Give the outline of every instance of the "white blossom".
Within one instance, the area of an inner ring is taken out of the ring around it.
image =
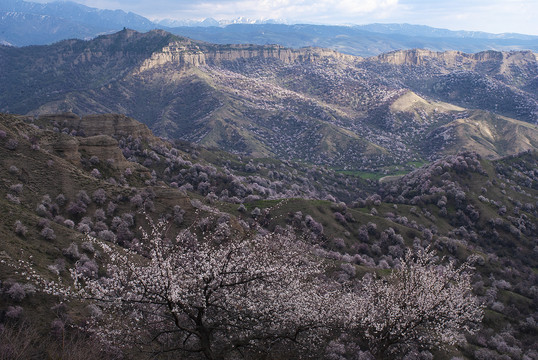
[[[354,304],[350,314],[351,322],[350,326],[364,345],[378,358],[394,358],[397,354],[406,352],[410,347],[417,346],[424,348],[440,347],[444,345],[451,345],[462,342],[464,333],[475,331],[482,318],[482,309],[476,297],[471,293],[472,289],[468,262],[457,268],[452,261],[445,265],[440,265],[433,251],[420,249],[415,253],[409,250],[400,262],[400,269],[394,270],[386,279],[368,275],[364,277],[357,292],[350,295],[349,302]]]
[[[336,318],[337,310],[333,299],[341,294],[336,285],[331,288],[326,280],[319,280],[325,268],[313,260],[308,248],[290,235],[271,234],[245,239],[228,239],[217,244],[209,239],[198,240],[188,231],[183,232],[172,242],[163,240],[157,228],[147,239],[151,245],[149,258],[142,258],[134,253],[122,252],[95,239],[110,259],[107,270],[109,277],[93,279],[74,273],[79,294],[88,299],[93,299],[103,309],[103,315],[95,320],[95,332],[105,340],[121,344],[145,344],[154,352],[175,350],[201,353],[210,359],[240,351],[254,350],[284,342],[291,345],[309,339],[310,346]]]

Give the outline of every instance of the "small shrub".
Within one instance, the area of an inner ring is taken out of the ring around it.
[[[15,175],[19,175],[20,173],[19,169],[14,165],[11,165],[8,170],[10,174]]]
[[[144,201],[141,195],[140,194],[136,194],[130,199],[130,203],[137,208],[141,208],[144,204]]]
[[[22,193],[23,189],[23,184],[20,183],[10,186],[10,191],[15,194],[20,195]]]
[[[41,232],[41,236],[47,240],[52,241],[56,239],[56,236],[53,229],[49,227],[44,227]]]
[[[92,243],[88,241],[87,241],[83,243],[82,242],[81,248],[82,250],[91,254],[95,253],[95,249]]]
[[[90,157],[89,162],[93,165],[95,165],[99,163],[100,161],[98,157],[94,155]]]
[[[98,266],[94,260],[90,260],[86,258],[86,260],[81,259],[81,261],[77,262],[76,267],[77,272],[81,273],[84,277],[93,278],[97,278],[98,272]]]
[[[341,270],[348,274],[349,276],[354,277],[356,274],[356,269],[354,265],[347,263],[345,263],[340,265]]]
[[[16,282],[8,289],[7,294],[10,298],[16,301],[22,301],[26,296],[26,292],[23,286],[20,284]]]
[[[87,210],[87,205],[83,202],[79,200],[77,200],[77,201],[69,203],[67,210],[67,211],[71,216],[75,216],[76,217],[81,216],[85,214]]]
[[[58,215],[54,217],[53,221],[59,224],[64,224],[65,220],[64,216]]]
[[[55,264],[47,266],[48,269],[56,275],[59,275],[65,271],[65,261],[62,259],[57,259],[55,263]]]
[[[15,223],[15,233],[20,236],[25,236],[27,232],[27,228],[24,226],[20,220],[17,220]]]
[[[102,221],[97,221],[92,228],[97,233],[101,231],[108,230],[108,226]]]
[[[52,216],[49,211],[44,204],[38,204],[35,211],[38,216],[48,218],[52,217]]]
[[[66,220],[65,220],[63,224],[65,225],[63,226],[69,227],[67,228],[73,229],[75,225],[75,224],[72,220],[68,219]]]
[[[23,308],[20,306],[9,306],[6,311],[5,314],[5,316],[9,319],[15,320],[20,319],[23,313]]]
[[[116,240],[116,235],[111,231],[107,230],[103,230],[98,233],[98,237],[103,240],[106,241],[111,242],[115,242]]]
[[[93,177],[97,178],[101,178],[101,174],[99,170],[95,168],[91,171],[92,172],[90,173]]]
[[[16,196],[12,194],[8,193],[7,195],[6,193],[6,199],[10,202],[19,205],[21,203],[19,197]]]
[[[63,255],[72,260],[75,261],[81,258],[79,257],[81,256],[78,248],[78,245],[74,243],[71,243],[68,247],[62,250]]]
[[[40,219],[39,220],[37,226],[41,229],[45,228],[43,227],[48,227],[50,225],[50,221],[48,219],[42,218]]]
[[[117,206],[114,202],[110,201],[109,202],[107,206],[106,213],[108,216],[112,216],[116,210]]]
[[[345,243],[344,239],[340,238],[334,238],[333,241],[334,245],[338,248],[341,249],[345,248]]]
[[[347,223],[347,221],[343,214],[339,212],[335,212],[334,215],[335,220],[341,224],[343,225]]]
[[[100,188],[93,192],[92,197],[93,201],[97,204],[99,205],[103,205],[105,202],[107,197],[106,196],[106,192],[101,188]]]
[[[90,198],[86,192],[85,190],[80,190],[77,194],[77,200],[78,200],[87,205],[88,205],[91,203],[91,199]]]
[[[94,217],[96,221],[104,221],[106,219],[106,215],[104,210],[100,208],[96,210],[94,214]]]
[[[83,234],[87,234],[91,232],[91,228],[89,224],[82,222],[80,223],[79,223],[77,227],[77,231],[83,233]]]
[[[18,142],[16,139],[10,139],[6,142],[5,146],[8,150],[12,150],[12,151],[17,149],[19,143]]]
[[[60,319],[56,318],[51,323],[51,333],[54,337],[58,338],[62,338],[65,330],[65,326],[64,322]]]
[[[55,201],[58,206],[62,206],[65,205],[66,201],[66,199],[64,195],[63,194],[59,194],[56,198]]]

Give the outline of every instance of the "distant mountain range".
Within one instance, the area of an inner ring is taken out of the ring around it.
[[[156,24],[141,16],[119,10],[102,10],[67,1],[42,4],[17,0],[1,0],[0,5],[0,41],[16,46],[35,45],[47,44],[70,38],[87,39],[92,38],[100,34],[108,33],[120,30],[124,27],[134,28],[140,31],[147,31],[155,28]]]
[[[213,43],[226,44],[230,43],[275,44],[297,48],[308,46],[314,46],[332,49],[344,53],[360,56],[374,56],[386,52],[403,49],[421,48],[436,51],[458,50],[469,53],[491,50],[503,51],[518,50],[530,50],[538,53],[538,37],[515,34],[503,34],[499,35],[475,32],[453,31],[422,26],[402,24],[376,24],[360,26],[330,26],[303,24],[290,25],[280,24],[233,24],[223,27],[178,27],[167,30],[175,34]]]
[[[319,46],[358,56],[369,56],[400,49],[422,48],[436,51],[457,50],[469,53],[490,50],[506,51],[513,50],[530,50],[538,53],[538,36],[515,34],[491,34],[482,32],[454,31],[433,28],[425,26],[404,24],[377,24],[350,26],[296,25],[281,24],[282,20],[257,20],[245,18],[218,21],[210,18],[200,21],[181,21],[169,19],[155,22],[139,15],[118,10],[102,10],[67,1],[44,4],[28,2],[20,0],[3,0],[0,4],[0,44],[18,46],[50,44],[61,40],[74,38],[87,39],[128,28],[143,32],[158,28],[166,30],[174,34],[208,42],[224,44],[228,43],[277,44],[289,47]]]

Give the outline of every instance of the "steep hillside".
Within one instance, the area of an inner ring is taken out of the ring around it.
[[[3,102],[2,111],[8,111],[14,113],[26,113],[28,108],[34,108],[44,103],[57,100],[70,92],[98,88],[105,86],[123,77],[138,65],[175,38],[173,35],[156,31],[142,34],[129,30],[125,30],[110,36],[103,36],[93,41],[67,40],[48,46],[40,46],[17,48],[0,46],[0,64],[4,70],[0,75],[1,80],[4,85],[0,88],[0,96]]]
[[[122,115],[94,115],[81,118],[72,113],[37,117],[0,115],[0,216],[0,260],[0,348],[10,342],[23,357],[64,356],[109,359],[117,358],[80,330],[97,308],[81,306],[79,301],[60,302],[60,298],[44,294],[21,273],[30,266],[44,279],[68,282],[70,268],[92,276],[105,277],[106,256],[97,251],[85,234],[96,236],[114,248],[128,248],[143,255],[147,245],[140,229],[150,230],[149,220],[167,222],[167,233],[172,239],[180,229],[188,229],[201,238],[207,233],[219,237],[290,231],[316,248],[315,255],[329,266],[327,276],[342,284],[357,281],[372,270],[385,275],[388,268],[397,266],[407,248],[429,245],[439,253],[460,262],[473,253],[476,257],[473,290],[487,307],[481,331],[467,338],[468,344],[441,351],[423,352],[421,356],[443,359],[460,356],[476,359],[503,357],[513,359],[532,358],[537,351],[535,339],[536,327],[536,256],[538,180],[536,150],[490,162],[471,152],[442,158],[376,190],[371,183],[322,168],[271,159],[250,159],[184,142],[166,142],[152,135],[144,125]],[[358,345],[344,336],[326,344],[327,357],[335,352],[352,360]],[[141,357],[135,348],[122,348],[125,356]],[[26,346],[15,334],[25,330]],[[399,110],[410,109],[397,102]]]
[[[142,34],[126,30],[86,42],[72,40],[48,47],[0,48],[0,61],[9,71],[1,74],[0,96],[3,111],[36,115],[67,111],[81,115],[95,113],[121,113],[138,118],[160,136],[190,141],[244,155],[302,161],[343,170],[378,171],[435,158],[454,151],[470,141],[467,135],[457,129],[465,119],[480,121],[483,128],[493,128],[493,121],[504,130],[496,132],[494,141],[484,132],[474,132],[472,140],[481,146],[464,145],[488,156],[503,156],[517,151],[535,148],[536,128],[531,126],[518,127],[518,139],[508,138],[519,120],[535,124],[538,104],[533,84],[537,74],[534,54],[490,52],[469,55],[455,52],[441,53],[417,50],[387,54],[366,59],[317,48],[290,49],[275,45],[214,45],[181,38],[159,31]]]
[[[534,123],[538,121],[536,110],[538,106],[536,98],[537,94],[535,85],[538,74],[538,68],[535,54],[531,52],[500,52],[488,51],[475,54],[466,54],[454,51],[441,53],[424,50],[407,50],[384,54],[368,59],[367,64],[370,69],[376,68],[389,78],[410,88],[414,91],[467,108],[478,108],[494,112],[523,121]]]
[[[396,182],[390,182],[383,186],[379,193],[383,202],[393,203],[396,210],[389,210],[384,216],[412,227],[418,216],[426,216],[432,223],[423,230],[441,251],[454,254],[471,248],[484,258],[477,263],[477,274],[474,287],[481,296],[487,308],[483,331],[469,341],[476,347],[469,355],[476,359],[495,358],[518,358],[523,354],[516,349],[530,346],[527,356],[535,356],[536,327],[535,323],[536,313],[536,250],[538,215],[537,210],[537,152],[533,151],[491,162],[485,161],[474,153],[465,153],[444,158],[405,176]],[[403,209],[409,209],[409,215],[399,214]],[[509,344],[510,348],[502,347]]]
[[[536,132],[538,125],[531,124],[478,111],[473,111],[468,117],[456,120],[440,127],[429,136],[434,139],[439,139],[441,136],[445,141],[437,141],[438,144],[442,144],[444,148],[440,152],[447,153],[454,153],[457,151],[475,151],[490,159],[501,157],[506,154],[515,154],[527,150],[536,149],[538,142],[537,133]]]

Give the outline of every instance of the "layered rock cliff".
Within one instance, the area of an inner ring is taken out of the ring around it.
[[[264,45],[264,46],[245,44],[231,45],[218,45],[197,43],[189,41],[180,41],[171,43],[160,51],[156,52],[139,67],[138,73],[163,66],[170,65],[180,68],[196,67],[206,65],[216,65],[224,61],[235,61],[241,59],[249,59],[253,58],[268,59],[275,59],[281,61],[286,64],[290,64],[296,62],[313,62],[330,58],[337,60],[357,61],[362,58],[336,52],[328,49],[314,48],[291,49],[276,45]]]
[[[95,136],[104,134],[115,137],[128,136],[148,138],[152,138],[154,136],[147,126],[127,116],[120,114],[94,114],[81,117],[72,113],[63,113],[65,114],[42,115],[38,119],[54,122],[63,127],[67,127],[87,136]]]
[[[537,60],[536,54],[529,51],[513,51],[509,52],[491,51],[487,51],[471,54],[455,51],[438,52],[421,49],[413,49],[411,50],[401,50],[382,54],[373,58],[378,61],[395,65],[421,66],[430,65],[435,65],[450,70],[455,68],[459,68],[467,70],[473,70],[485,68],[493,71],[494,68],[500,72],[504,72],[508,67],[526,65],[536,66]]]
[[[65,113],[39,116],[39,121],[58,125],[70,131],[75,131],[80,136],[72,137],[61,134],[42,140],[42,147],[50,150],[70,162],[76,164],[80,164],[82,152],[88,157],[94,156],[103,160],[111,160],[111,167],[121,170],[129,168],[145,176],[149,176],[149,170],[139,164],[127,161],[118,145],[116,138],[132,136],[151,140],[155,138],[147,126],[129,117],[119,114],[99,114],[80,117],[71,113]]]

